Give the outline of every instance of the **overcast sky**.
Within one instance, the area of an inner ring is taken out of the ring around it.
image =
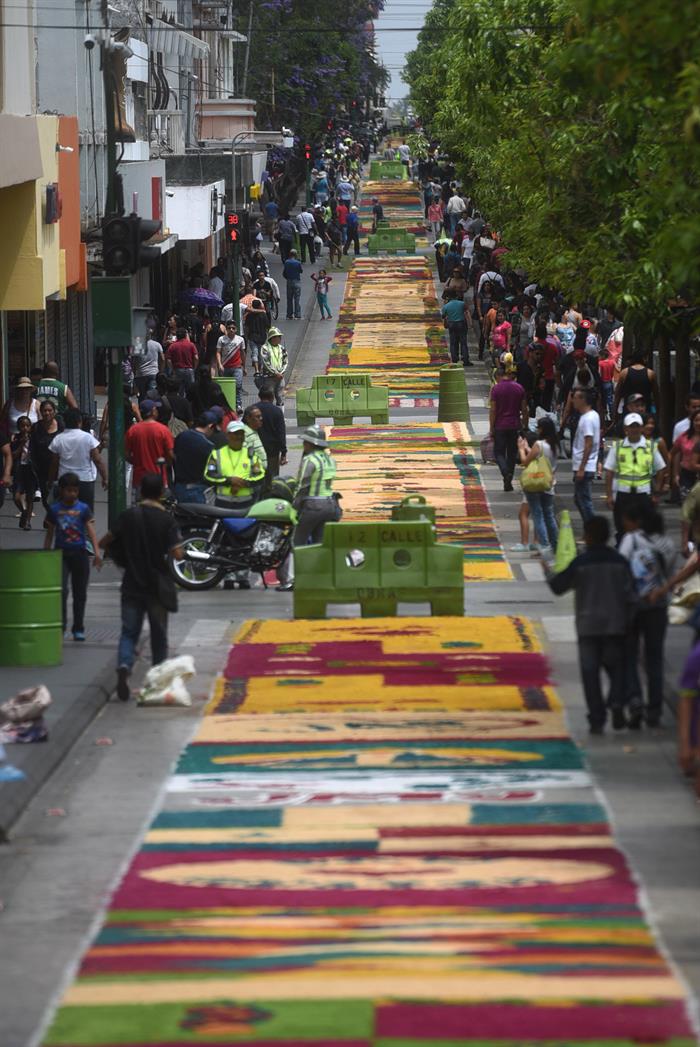
[[[384,10],[375,21],[376,36],[379,53],[392,78],[391,83],[387,91],[387,102],[390,106],[392,101],[404,97],[408,92],[408,88],[401,78],[405,54],[415,48],[417,40],[417,34],[423,23],[425,14],[431,8],[431,3],[424,0],[386,0],[386,5]]]

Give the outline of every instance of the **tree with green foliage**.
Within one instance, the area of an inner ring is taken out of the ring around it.
[[[625,312],[628,323],[646,324],[671,314],[667,302],[680,293],[694,301],[700,297],[700,273],[695,260],[700,248],[700,201],[696,192],[700,168],[700,2],[693,0],[680,11],[646,0],[437,0],[405,68],[413,105],[428,129],[447,147],[476,198],[505,236],[515,264],[522,264],[546,283],[562,288],[576,298],[610,302]]]

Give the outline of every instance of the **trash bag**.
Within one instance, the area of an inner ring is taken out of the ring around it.
[[[42,716],[37,719],[22,723],[6,723],[0,727],[0,743],[7,744],[26,744],[43,742],[48,740],[48,730]]]
[[[24,723],[41,719],[46,708],[50,705],[52,700],[48,688],[43,684],[19,692],[0,705],[0,721],[5,720],[15,724]]]
[[[0,744],[0,782],[10,782],[24,779],[26,776],[23,772],[5,761],[5,752],[2,744]]]
[[[164,705],[191,706],[192,700],[183,679],[194,676],[196,670],[192,656],[182,655],[161,663],[151,668],[145,678],[144,685],[138,695],[138,705]]]

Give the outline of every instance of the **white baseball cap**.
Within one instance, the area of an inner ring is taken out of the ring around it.
[[[635,412],[626,415],[623,422],[624,426],[627,426],[636,424],[642,426],[644,423],[641,415]]]
[[[245,431],[245,427],[243,423],[237,420],[233,420],[227,425],[226,430],[227,433],[232,433],[241,431]]]

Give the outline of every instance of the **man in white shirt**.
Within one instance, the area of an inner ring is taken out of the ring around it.
[[[142,399],[146,397],[149,386],[154,383],[154,378],[164,368],[164,358],[161,344],[154,339],[154,330],[149,330],[144,352],[138,353],[135,348],[131,358],[134,371],[134,379],[139,398]]]
[[[221,272],[216,266],[211,269],[209,277],[209,290],[219,298],[222,298],[224,286],[224,282],[222,278]]]
[[[474,247],[474,236],[467,230],[462,241],[462,257],[464,261],[465,274],[467,275],[471,266],[471,262],[473,257]]]
[[[449,199],[445,211],[445,218],[449,228],[450,235],[454,236],[459,220],[466,213],[466,205],[464,200],[458,194],[455,189],[453,194]]]
[[[64,414],[65,430],[54,437],[50,446],[52,461],[49,473],[49,481],[53,481],[68,472],[77,474],[79,481],[79,500],[86,503],[94,512],[94,485],[98,470],[101,478],[103,490],[107,488],[107,471],[98,451],[99,441],[90,433],[81,428],[82,416],[79,409],[70,408]]]
[[[700,410],[700,397],[691,394],[686,401],[686,407],[687,411],[686,416],[679,420],[674,426],[672,439],[673,444],[679,436],[687,431],[691,419],[696,410]]]
[[[572,462],[574,486],[574,502],[585,524],[595,515],[592,502],[591,487],[595,475],[600,445],[600,417],[591,405],[590,398],[592,394],[582,388],[573,393],[573,408],[580,415],[572,447]]]
[[[314,238],[317,233],[317,228],[310,207],[305,207],[298,216],[296,222],[299,235],[301,258],[303,264],[306,260],[306,253],[307,247],[309,252],[309,261],[313,264],[315,260],[315,251]]]
[[[607,454],[604,465],[608,508],[613,509],[618,538],[623,534],[622,517],[625,506],[631,502],[650,501],[652,494],[660,491],[666,465],[656,445],[652,445],[642,434],[643,420],[641,415],[634,412],[626,415],[623,422],[625,435],[624,439],[615,441]]]

